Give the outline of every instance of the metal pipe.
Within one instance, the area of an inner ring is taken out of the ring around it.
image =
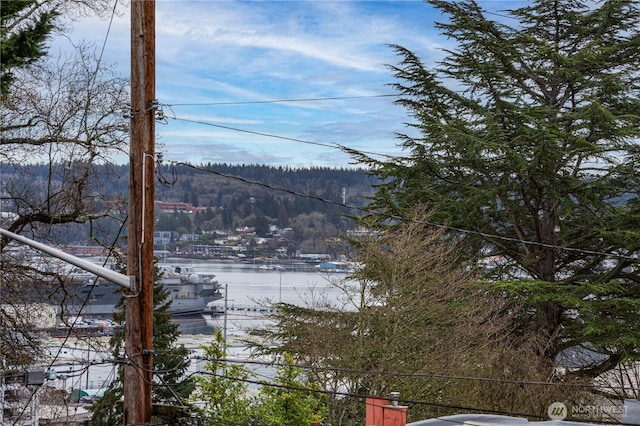
[[[35,241],[25,237],[0,228],[0,234],[36,249],[94,274],[119,286],[130,290],[134,290],[135,284],[135,280],[131,277],[117,272],[69,254],[57,249]]]

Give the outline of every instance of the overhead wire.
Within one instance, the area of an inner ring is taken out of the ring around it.
[[[348,147],[337,143],[317,142],[296,138],[272,134],[233,127],[209,122],[205,121],[182,118],[175,116],[166,116],[172,120],[198,124],[244,133],[271,138],[295,142],[328,148],[342,150],[348,149]],[[399,157],[365,150],[358,150],[365,154],[389,158],[390,159],[395,159]]]
[[[364,400],[370,395],[364,395],[350,392],[331,390],[312,388],[287,384],[282,384],[242,378],[221,374],[214,372],[203,372],[200,374],[218,377],[224,379],[243,382],[250,384],[265,386],[289,390],[297,390],[312,393],[323,394],[336,397],[343,397],[358,398]],[[403,399],[398,402],[410,404],[431,406],[441,408],[445,408],[475,412],[481,412],[485,413],[520,416],[543,419],[544,417],[536,414],[512,412],[499,410],[489,409],[452,404],[448,404],[435,402],[410,400]]]
[[[338,100],[367,99],[377,98],[398,97],[398,94],[379,94],[377,95],[347,96],[326,97],[306,98],[276,99],[274,100],[250,101],[235,101],[217,102],[195,103],[170,103],[164,104],[171,107],[188,106],[227,106],[240,105],[263,104],[288,103],[307,102],[327,101]]]
[[[199,120],[195,120],[183,118],[175,117],[169,117],[177,121],[188,122],[196,124],[200,124],[212,127],[220,128],[250,134],[272,138],[274,138],[291,141],[318,146],[332,148],[338,148],[341,146],[336,143],[330,143],[314,142],[306,140],[295,138],[270,134],[262,132],[254,131],[232,127],[213,123]]]
[[[372,395],[365,395],[348,392],[323,389],[313,388],[288,384],[275,383],[262,380],[255,380],[248,378],[242,378],[235,376],[230,376],[213,371],[201,371],[196,374],[204,376],[213,376],[228,380],[244,382],[245,383],[278,388],[289,390],[297,390],[306,392],[323,394],[340,397],[355,397],[366,401],[366,398]],[[423,405],[436,407],[474,412],[523,417],[546,419],[546,417],[538,414],[516,412],[493,409],[489,409],[452,404],[417,400],[403,399],[398,401],[404,404]],[[615,422],[598,421],[599,424],[620,424]],[[232,360],[226,359],[218,359],[218,361],[231,362],[241,362]],[[553,383],[537,382],[539,384],[551,384]],[[291,364],[277,364],[280,365],[291,366]],[[304,368],[304,366],[292,365],[296,367]],[[512,382],[520,385],[522,382]],[[415,376],[409,372],[408,376]],[[342,371],[338,368],[337,371]]]
[[[347,208],[361,210],[361,211],[372,212],[371,210],[356,206],[349,205],[315,196],[307,194],[303,194],[283,188],[279,188],[259,182],[250,180],[237,176],[230,175],[200,168],[184,162],[176,162],[175,164],[194,168],[219,175],[223,177],[236,179],[252,185],[258,185],[269,189],[287,192],[293,195],[308,198],[312,198],[322,202],[334,204]],[[457,377],[429,374],[430,377],[438,377],[451,379],[468,380],[487,380],[498,381],[502,383],[508,383],[521,384],[524,382],[518,381],[505,381],[494,379],[488,379],[472,377]],[[421,221],[419,222],[433,226],[440,226],[449,230],[454,230],[467,233],[473,233],[483,235],[490,235],[462,229]],[[316,143],[290,138],[278,137],[285,139],[331,147],[339,147],[338,143],[334,145]],[[490,236],[510,240],[528,244],[540,244],[533,242],[528,242],[520,240],[492,235]],[[593,251],[575,250],[585,253],[613,256],[611,254]],[[279,136],[264,134],[257,132],[246,131],[246,132],[266,136],[277,137]],[[527,382],[524,384],[550,384],[543,382]],[[408,218],[391,216],[392,218],[405,220]],[[550,246],[557,248],[571,250],[570,248],[555,246]],[[225,126],[214,125],[214,126],[238,130]],[[553,385],[564,385],[556,383]],[[204,124],[213,125],[209,123],[202,123]],[[155,374],[161,371],[154,371]],[[375,374],[381,374],[379,371]]]
[[[474,376],[465,376],[434,373],[410,372],[406,373],[390,371],[370,370],[313,365],[272,361],[264,361],[247,359],[229,358],[229,357],[213,359],[214,360],[201,357],[196,357],[192,359],[211,361],[220,361],[230,363],[235,363],[245,365],[256,365],[278,367],[293,367],[303,370],[342,373],[348,373],[360,375],[366,375],[389,376],[399,378],[432,378],[453,381],[470,381],[503,384],[508,385],[515,385],[519,387],[528,386],[537,386],[563,388],[586,389],[603,388],[599,385],[586,383],[585,384],[520,380],[504,379]],[[626,391],[637,391],[638,387],[628,386],[621,386],[614,389]]]
[[[67,333],[63,340],[57,353],[54,357],[49,366],[50,368],[57,360],[61,353],[62,349],[71,336],[73,331],[76,324],[79,320],[79,315],[76,315],[70,325]],[[103,265],[104,267],[108,262],[110,257],[113,253],[115,249],[115,245],[122,233],[126,224],[126,220],[121,223],[121,224],[119,229],[113,242],[110,246],[107,255],[104,260]],[[92,292],[96,286],[98,277],[94,277],[94,282],[81,304],[79,310],[79,314],[84,309],[91,297]]]
[[[166,374],[175,371],[194,360],[220,362],[245,365],[257,365],[269,367],[292,367],[307,371],[319,371],[332,373],[347,373],[359,375],[386,376],[397,378],[431,378],[452,381],[469,381],[513,385],[520,387],[533,386],[580,389],[602,389],[602,384],[584,383],[573,383],[538,381],[505,379],[477,376],[450,375],[438,373],[420,372],[407,372],[367,370],[348,368],[273,361],[262,361],[254,359],[245,359],[232,357],[210,358],[196,355],[183,358],[174,368],[166,369],[149,369],[132,360],[115,359],[109,358],[98,361],[87,361],[79,359],[78,364],[84,367],[74,371],[67,377],[77,377],[85,373],[91,366],[108,364],[115,365],[129,364],[142,372],[150,372],[154,374]],[[638,387],[630,386],[616,386],[615,390],[628,391],[637,391]],[[189,375],[203,374],[201,370]],[[158,352],[163,354],[168,352]]]
[[[561,246],[545,243],[504,236],[447,225],[440,224],[423,220],[414,219],[394,214],[380,212],[366,207],[357,206],[344,203],[309,194],[305,194],[285,188],[280,187],[249,179],[212,170],[202,166],[196,166],[190,163],[179,161],[173,161],[174,164],[183,166],[216,175],[222,177],[239,181],[250,185],[259,186],[271,190],[287,193],[296,196],[316,200],[325,203],[339,206],[347,209],[360,211],[365,213],[383,216],[390,219],[402,222],[411,222],[429,226],[440,229],[489,238],[503,241],[514,242],[528,245],[555,249],[577,253],[590,255],[629,260],[638,260],[634,256],[615,253],[610,253],[593,250]]]
[[[559,383],[527,381],[517,381],[477,377],[453,376],[424,373],[408,373],[404,374],[392,372],[371,371],[330,367],[321,367],[298,364],[271,362],[252,360],[241,360],[230,358],[220,358],[215,360],[230,363],[237,363],[266,365],[275,367],[280,366],[292,366],[303,370],[307,369],[342,372],[350,372],[360,374],[370,373],[398,377],[436,377],[451,380],[475,380],[486,381],[494,383],[513,384],[523,388],[522,384],[529,385],[562,386],[578,386],[587,387],[587,385],[575,385]],[[248,378],[241,378],[210,371],[199,371],[189,374],[187,378],[194,375],[207,376],[213,376],[229,380],[264,386],[315,393],[324,394],[336,397],[351,397],[365,400],[368,395],[364,395],[351,392],[322,389],[287,384],[275,383],[264,380],[256,380]],[[456,404],[418,400],[403,399],[399,401],[406,404],[431,406],[441,408],[514,416],[521,416],[533,418],[543,418],[542,416],[535,414],[467,406]],[[123,360],[103,360],[102,365],[111,363],[115,365],[122,364]],[[177,401],[184,407],[182,400],[170,389]],[[134,363],[134,367],[141,372],[145,370],[142,366]],[[194,357],[188,359],[206,359],[201,357]],[[160,377],[165,386],[170,386]],[[601,424],[610,424],[605,421]],[[110,375],[114,374],[113,368]]]
[[[364,400],[370,395],[359,394],[351,392],[323,389],[287,384],[275,383],[265,380],[256,380],[248,378],[241,378],[209,371],[198,371],[187,376],[199,375],[204,376],[214,376],[224,379],[262,386],[316,393],[337,397],[345,397],[358,398]],[[398,401],[404,404],[421,405],[474,412],[487,413],[514,416],[520,416],[543,419],[544,417],[537,414],[492,409],[420,400],[402,399]],[[449,380],[477,380],[520,385],[525,384],[557,386],[573,386],[569,384],[525,381],[516,381],[474,377],[455,376],[414,373],[401,374],[392,372],[370,371],[368,373],[401,377],[416,377],[435,376]],[[346,369],[331,367],[321,367],[296,364],[265,362],[250,360],[241,360],[226,358],[222,358],[215,360],[229,363],[240,363],[276,366],[291,366],[302,369],[307,369],[343,372],[347,371],[362,374],[368,372],[364,370]],[[124,362],[121,360],[104,360],[100,364],[107,364],[112,363],[114,367],[111,371],[110,376],[114,375],[115,366]],[[182,407],[186,407],[181,400],[164,380],[160,377],[163,387],[167,386]],[[134,364],[136,369],[145,370],[142,366]],[[607,422],[599,422],[603,424],[611,424]],[[203,358],[190,358],[194,360]],[[89,363],[92,365],[97,363]]]
[[[73,333],[75,325],[79,320],[78,314],[71,323],[67,332],[57,352],[48,364],[47,370],[52,369],[61,354],[66,343]],[[16,426],[26,411],[27,408],[35,396],[39,388],[36,388],[31,394],[19,415],[14,423]],[[96,283],[94,281],[94,284],[82,302],[80,307],[79,312],[85,307],[89,300],[93,289]],[[107,254],[103,267],[107,263],[110,255],[115,248],[115,241],[108,255]],[[123,222],[116,236],[116,242],[119,238],[124,227],[125,222]],[[83,370],[88,371],[89,366],[95,364],[89,363]],[[91,346],[87,346],[87,351],[91,350]],[[81,377],[85,372],[77,375],[77,377]],[[97,281],[97,277],[94,279]],[[102,363],[95,363],[100,364]]]
[[[622,259],[635,260],[634,256],[629,256],[621,254],[573,248],[522,240],[517,238],[512,238],[465,229],[422,221],[418,221],[424,224],[458,232],[477,235],[489,238],[499,239],[509,241],[530,245],[534,245],[591,255],[603,256]],[[350,205],[307,194],[302,194],[285,188],[281,188],[255,181],[202,168],[183,162],[177,162],[176,164],[194,168],[199,170],[203,170],[223,177],[238,180],[248,184],[260,186],[269,189],[288,193],[295,196],[314,199],[322,202],[341,206],[341,207],[363,211],[369,213],[376,213],[368,209]],[[202,124],[264,136],[271,137],[333,148],[344,148],[338,144],[327,144],[311,142],[294,138],[281,137],[274,135],[257,132],[247,131],[227,126],[223,126],[205,122],[198,122]],[[526,384],[531,384],[544,385],[549,383],[541,382],[537,382],[524,383],[520,381],[508,381],[511,383],[519,385]],[[472,380],[483,380],[482,378],[464,377],[457,377],[457,379]],[[398,220],[407,220],[407,218],[390,215],[386,216]],[[557,384],[555,385],[576,386],[581,386],[572,384]],[[446,377],[432,374],[430,377]],[[507,383],[505,380],[500,382]]]
[[[110,383],[115,379],[110,379],[115,377],[115,374],[117,370],[118,365],[117,363],[113,363],[113,367],[104,382],[106,385],[106,389],[107,391],[110,385]],[[99,398],[97,406],[94,412],[99,411],[100,407],[102,406],[104,402],[104,398]]]
[[[599,251],[559,246],[552,244],[525,240],[476,231],[445,225],[438,224],[422,221],[417,221],[423,224],[447,230],[452,231],[505,241],[522,243],[528,245],[534,245],[540,247],[557,249],[590,255],[629,260],[636,260],[635,256],[613,253],[608,253]],[[183,121],[251,134],[278,139],[343,150],[351,149],[343,145],[336,143],[330,143],[314,142],[302,139],[282,136],[232,127],[199,120],[193,120],[181,118],[174,116],[172,119],[179,121]],[[322,202],[334,204],[349,208],[355,209],[369,213],[376,213],[368,209],[360,207],[351,206],[341,203],[306,194],[302,194],[282,188],[276,188],[269,185],[264,185],[259,182],[251,181],[235,176],[216,173],[218,175],[239,180],[249,184],[262,186],[266,188],[289,193],[296,196],[316,199]],[[364,154],[385,157],[394,160],[400,159],[401,157],[362,150],[357,150]],[[406,221],[409,219],[395,215],[385,214],[390,219]],[[197,167],[185,162],[175,162],[175,164],[179,164],[196,168]]]
[[[216,105],[242,105],[247,104],[303,102],[329,100],[386,97],[398,96],[396,95],[378,95],[376,96],[366,96],[298,99],[287,99],[267,101],[229,102],[223,102],[196,104],[169,104],[172,106],[193,106]],[[355,209],[367,212],[371,212],[371,210],[360,207],[345,204],[306,194],[302,194],[282,188],[278,188],[265,184],[230,175],[219,173],[215,173],[221,176],[238,180],[255,185],[259,185],[269,189],[287,192],[293,195],[315,199],[319,201],[339,205],[348,208]],[[268,137],[276,138],[315,145],[333,148],[344,148],[339,144],[330,144],[306,141],[301,139],[278,136],[264,133],[245,130],[199,121],[176,118],[176,120],[197,123],[232,130]],[[314,389],[300,388],[257,381],[246,380],[247,382],[263,385],[310,391]],[[449,230],[453,230],[487,236],[488,234],[420,221],[423,223],[433,226],[441,226]],[[443,407],[464,409],[469,408],[456,406],[430,403],[417,401],[405,401],[411,403],[433,405]],[[517,239],[501,237],[493,235],[494,238],[500,238],[527,244],[545,245],[535,242],[528,242]],[[584,253],[614,256],[610,254],[594,251],[589,251],[573,249]],[[447,378],[454,379],[475,380],[480,378],[461,377],[441,376]],[[341,393],[338,395],[364,397],[361,395]],[[104,51],[107,39],[105,39],[100,57],[102,59],[102,52]],[[567,250],[572,249],[556,246],[544,245]],[[181,165],[194,167],[186,163],[175,163]],[[538,383],[534,382],[528,382],[528,384],[547,384],[542,382]],[[384,154],[374,153],[368,153],[371,154],[384,156]],[[472,410],[482,411],[481,409],[471,408]],[[441,377],[438,375],[429,375],[432,377]],[[496,411],[487,411],[494,413],[501,413]],[[376,374],[387,374],[380,372],[376,372]],[[111,21],[108,28],[111,29]],[[529,413],[525,416],[532,416]],[[520,384],[521,382],[512,382]],[[401,218],[405,220],[408,218]],[[153,371],[156,373],[160,371]]]
[[[201,120],[197,120],[185,118],[181,118],[174,114],[175,115],[164,115],[165,119],[170,119],[177,121],[203,125],[223,129],[270,138],[295,142],[345,151],[345,150],[352,149],[342,144],[331,142],[318,142],[297,138],[244,129],[210,122]],[[391,159],[391,160],[400,158],[401,157],[365,150],[357,150],[361,153]]]
[[[93,87],[96,77],[97,79],[97,74],[100,68],[101,62],[106,48],[107,42],[109,38],[110,33],[117,8],[118,0],[114,0],[114,2],[106,33],[103,42],[99,56],[96,64],[96,68],[94,72],[93,77],[91,80],[91,87]]]

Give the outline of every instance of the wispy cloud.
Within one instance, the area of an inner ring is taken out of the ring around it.
[[[373,96],[392,92],[388,85],[393,77],[385,65],[398,61],[387,44],[401,44],[416,52],[429,64],[441,56],[440,50],[448,42],[438,36],[433,24],[435,17],[430,7],[419,0],[392,1],[234,1],[158,0],[156,4],[156,93],[160,102],[166,104],[191,104],[236,101],[238,105],[176,106],[166,109],[167,116],[222,125],[243,130],[319,142],[336,143],[382,153],[399,153],[394,133],[403,131],[408,117],[390,98],[379,98],[269,104],[242,104],[247,101],[354,96]],[[183,161],[202,162],[255,163],[298,166],[309,165],[344,166],[349,165],[349,158],[335,149],[171,119],[164,125],[157,125],[158,140],[167,152],[165,157]],[[118,63],[122,72],[127,74],[129,63],[129,10],[114,21],[105,52],[105,61]],[[101,47],[108,23],[94,19],[86,19],[75,23],[74,39],[91,39]]]

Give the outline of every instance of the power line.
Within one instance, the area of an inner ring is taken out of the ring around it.
[[[402,95],[396,94],[378,94],[380,95],[347,96],[330,97],[310,98],[302,98],[282,99],[258,101],[235,101],[219,102],[197,103],[176,103],[164,104],[170,107],[183,106],[221,106],[240,105],[263,104],[285,103],[306,102],[328,101],[337,100],[366,99],[378,98],[397,97]]]
[[[350,149],[355,151],[354,149],[346,147],[344,144],[334,143],[315,142],[302,139],[289,137],[267,133],[242,129],[234,127],[222,125],[200,120],[195,120],[177,117],[176,115],[170,116],[164,115],[164,118],[170,118],[176,121],[180,121],[208,126],[244,133],[271,138],[295,142],[345,151]],[[359,152],[370,155],[388,158],[389,159],[397,159],[400,157],[364,150],[356,150]]]
[[[103,384],[100,389],[104,389],[106,393],[107,390],[108,391],[112,381],[115,380],[118,363],[113,363],[113,366],[107,377],[104,381]],[[100,409],[103,404],[104,400],[103,398],[100,398],[94,412],[96,412]],[[65,405],[68,409],[68,405],[66,399],[65,398]]]
[[[566,386],[592,388],[598,386],[586,385],[574,385],[561,383],[526,381],[518,381],[495,379],[478,377],[454,376],[425,373],[400,373],[326,367],[319,367],[306,365],[250,360],[242,360],[223,358],[213,360],[195,356],[193,359],[204,359],[210,361],[219,361],[230,363],[253,364],[275,366],[290,366],[302,369],[341,372],[350,372],[360,374],[372,374],[396,377],[413,377],[417,378],[428,377],[435,377],[450,380],[476,380],[504,384],[529,385],[539,385],[568,387]],[[359,394],[351,392],[339,391],[276,383],[263,380],[256,380],[248,378],[241,378],[234,376],[230,376],[209,371],[199,371],[190,375],[212,376],[234,381],[289,390],[296,390],[305,392],[322,394],[337,397],[347,397],[365,400],[368,395]],[[402,399],[401,402],[405,404],[422,405],[466,411],[535,418],[544,418],[543,416],[536,414],[490,409],[438,402]],[[87,364],[87,370],[90,365],[104,364],[111,364],[116,365],[131,362],[113,359],[103,361],[99,363],[93,362]],[[133,366],[141,372],[146,371],[144,367],[134,362]],[[154,370],[153,374],[160,374],[167,371]],[[115,372],[112,368],[110,376]],[[166,382],[164,386],[172,386]],[[606,421],[601,424],[608,424]]]
[[[100,361],[87,361],[79,360],[78,364],[83,367],[75,372],[83,373],[90,367],[94,365],[104,365],[108,364],[117,365],[129,364],[141,371],[150,372],[154,374],[166,374],[176,370],[192,360],[221,362],[235,364],[268,366],[273,367],[292,367],[304,370],[367,375],[388,376],[394,378],[432,378],[453,381],[471,381],[511,385],[515,385],[519,387],[534,386],[586,389],[602,389],[603,385],[587,383],[582,384],[576,383],[567,383],[521,380],[499,379],[490,377],[449,375],[438,373],[430,373],[412,372],[406,373],[389,371],[367,370],[326,366],[320,366],[305,364],[295,364],[273,361],[264,361],[249,359],[227,358],[208,358],[201,356],[191,356],[183,360],[173,368],[164,370],[148,369],[130,359],[104,359]],[[637,387],[629,386],[616,386],[611,389],[626,391],[636,391]],[[198,371],[189,375],[207,374],[206,372]],[[159,351],[163,354],[168,352]]]
[[[108,26],[100,53],[98,60],[97,59],[96,69],[91,80],[91,87],[95,82],[96,77],[97,79],[97,74],[99,70],[104,53],[107,43],[113,22],[118,2],[118,0],[115,0],[113,6]]]
[[[313,145],[324,147],[333,148],[333,149],[340,148],[340,145],[336,143],[328,143],[314,142],[301,139],[282,136],[276,135],[260,132],[243,129],[236,128],[204,121],[198,120],[193,120],[175,117],[169,117],[173,119],[173,120],[187,122],[209,126],[219,128],[266,137],[292,141],[297,142]]]
[[[447,225],[421,220],[406,217],[394,214],[379,212],[369,208],[351,205],[313,195],[300,193],[295,191],[248,179],[242,177],[219,172],[184,162],[172,162],[176,165],[180,165],[220,176],[225,178],[237,180],[248,184],[262,187],[271,190],[287,193],[299,197],[313,199],[325,203],[335,205],[349,209],[356,210],[361,212],[385,217],[385,218],[401,222],[412,222],[448,231],[454,231],[459,233],[479,236],[485,238],[519,243],[534,246],[554,249],[588,255],[629,260],[638,260],[632,255],[628,255],[561,246],[545,243],[525,240],[517,238],[509,237]]]
[[[311,388],[302,386],[288,385],[257,380],[247,379],[219,374],[215,372],[202,372],[199,374],[218,377],[224,379],[258,385],[290,390],[294,390],[327,395],[335,397],[347,397],[365,400],[370,395],[364,395],[350,392]],[[453,404],[448,404],[435,402],[408,400],[403,399],[398,402],[410,404],[431,406],[435,407],[486,413],[537,418],[543,419],[544,417],[539,415],[526,413],[521,413],[465,406]]]
[[[532,241],[528,241],[517,238],[508,237],[446,225],[423,221],[411,220],[420,223],[449,231],[454,231],[466,234],[476,235],[485,238],[518,243],[539,247],[556,249],[589,255],[629,260],[637,260],[634,256],[614,253],[610,253],[592,250],[568,247],[564,247],[552,244]],[[235,131],[267,137],[285,140],[346,151],[355,151],[364,154],[384,157],[391,160],[399,160],[401,157],[384,154],[363,150],[355,150],[344,145],[336,143],[323,143],[259,132],[222,125],[199,120],[192,120],[175,117],[170,117],[175,120],[188,122]],[[380,214],[365,208],[352,206],[336,202],[307,194],[302,194],[282,188],[273,187],[269,185],[254,181],[250,181],[237,176],[233,176],[206,170],[224,177],[240,180],[249,184],[261,186],[270,189],[288,193],[297,196],[316,199],[322,202],[339,205],[345,207],[359,210],[367,213]],[[396,215],[387,214],[385,216],[389,219],[404,221],[410,220],[408,218]],[[187,163],[181,162],[175,162],[175,164],[180,164],[191,167],[198,168]]]
[[[70,326],[68,331],[57,352],[49,363],[48,369],[52,368],[56,362],[69,338],[70,338],[76,323],[80,320],[77,314]],[[116,236],[115,240],[111,246],[108,254],[103,264],[104,267],[107,263],[109,258],[115,249],[115,245],[123,230],[126,220],[122,224]],[[39,388],[36,388],[30,395],[17,419],[15,425],[21,419],[29,405],[35,396]],[[80,307],[79,312],[85,307],[89,300],[98,278],[96,276],[94,284],[91,289],[87,294]],[[87,371],[91,363],[84,369]],[[88,345],[87,351],[92,350]],[[81,376],[82,374],[77,375]]]
[[[231,363],[280,367],[294,367],[303,370],[356,374],[361,375],[366,375],[389,376],[395,378],[431,378],[458,381],[470,381],[503,384],[508,385],[515,385],[519,387],[530,386],[536,386],[566,388],[591,389],[602,389],[602,385],[589,384],[548,382],[539,381],[517,380],[501,379],[477,376],[465,376],[449,375],[437,373],[428,373],[412,372],[406,373],[389,371],[365,370],[347,368],[284,363],[275,361],[265,361],[231,358],[221,358],[213,360]],[[628,391],[636,391],[638,388],[632,387],[619,386],[614,388],[617,390]],[[199,359],[210,360],[201,357],[195,357],[192,359]]]
[[[500,379],[476,376],[462,376],[433,373],[420,373],[412,372],[408,373],[344,368],[338,367],[314,366],[306,364],[295,364],[272,361],[265,361],[231,358],[220,358],[212,359],[199,356],[194,356],[184,360],[173,369],[165,370],[148,370],[141,365],[131,360],[105,359],[101,361],[82,362],[78,364],[86,366],[77,371],[84,372],[94,365],[101,365],[110,364],[114,365],[131,364],[141,371],[149,371],[158,375],[172,372],[188,361],[199,360],[250,365],[259,365],[275,367],[293,367],[303,370],[358,374],[363,375],[370,375],[389,376],[395,378],[434,378],[452,381],[473,381],[511,385],[516,385],[521,388],[528,386],[540,386],[564,388],[593,389],[601,389],[603,385],[587,384],[579,384],[518,380]],[[634,387],[616,386],[616,390],[631,391],[638,390]],[[199,371],[189,375],[218,375],[212,372]],[[255,384],[270,384],[260,381],[254,381]],[[334,393],[333,391],[319,390],[325,393]],[[279,385],[279,387],[290,388],[285,385]],[[338,395],[348,395],[337,392]],[[411,401],[416,404],[421,401]],[[307,387],[301,390],[309,390]]]

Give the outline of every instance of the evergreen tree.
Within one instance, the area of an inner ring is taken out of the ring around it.
[[[3,0],[0,9],[0,17],[1,21],[0,34],[0,95],[6,95],[13,79],[12,70],[27,66],[46,54],[45,41],[55,27],[54,22],[59,13],[55,10],[43,10],[38,0]]]
[[[170,322],[170,315],[168,311],[170,305],[169,294],[159,281],[158,269],[155,268],[153,327],[153,361],[155,374],[152,392],[152,404],[160,404],[186,408],[187,400],[195,388],[195,381],[190,378],[185,378],[185,374],[189,366],[188,349],[176,343],[180,333],[178,325]],[[89,409],[93,412],[91,425],[103,426],[122,424],[123,407],[121,402],[123,395],[124,366],[118,365],[116,379],[110,383],[103,397],[95,401]],[[114,358],[122,359],[125,340],[124,329],[120,329],[111,337],[110,342]],[[114,320],[121,324],[125,319],[125,299],[121,298],[117,306],[118,310],[114,314]],[[168,418],[174,424],[183,424],[179,418]],[[173,410],[175,414],[181,410]]]
[[[551,372],[560,354],[588,352],[571,373],[590,378],[639,356],[640,326],[636,318],[640,305],[640,198],[640,152],[637,141],[640,134],[640,14],[638,1],[616,0],[587,4],[578,0],[535,0],[530,5],[506,12],[508,19],[491,20],[475,1],[428,1],[446,15],[447,21],[436,26],[457,44],[434,69],[428,69],[415,54],[402,46],[393,46],[402,60],[393,70],[398,80],[393,86],[403,95],[399,102],[413,116],[415,133],[400,136],[407,158],[378,161],[362,153],[352,152],[358,160],[369,165],[382,180],[369,208],[383,213],[378,219],[401,218],[410,207],[420,204],[433,212],[432,222],[450,226],[452,236],[463,235],[468,250],[466,260],[498,260],[488,277],[500,296],[507,295],[512,303],[528,305],[516,324],[521,334],[534,330],[545,339],[538,350]]]
[[[327,411],[326,402],[328,398],[326,394],[320,393],[318,389],[309,386],[309,382],[300,368],[295,366],[291,355],[285,354],[283,364],[278,366],[274,385],[264,384],[260,389],[256,399],[257,403],[253,411],[254,425],[277,426],[302,425],[309,425],[313,423],[318,423],[326,418]]]
[[[214,338],[209,346],[204,347],[204,356],[206,363],[204,368],[207,374],[196,378],[197,388],[192,397],[196,402],[201,401],[207,404],[204,410],[205,424],[213,426],[226,424],[233,425],[241,425],[250,420],[252,400],[248,393],[248,386],[247,381],[251,375],[242,365],[230,364],[225,360],[226,356],[225,342],[220,329],[217,329]]]
[[[288,227],[289,223],[289,217],[287,208],[287,204],[286,200],[283,199],[280,204],[279,206],[278,217],[278,227],[280,228],[284,228]]]
[[[258,211],[255,215],[255,220],[254,224],[255,228],[255,232],[258,237],[264,237],[268,236],[270,223],[269,219],[262,211]]]

